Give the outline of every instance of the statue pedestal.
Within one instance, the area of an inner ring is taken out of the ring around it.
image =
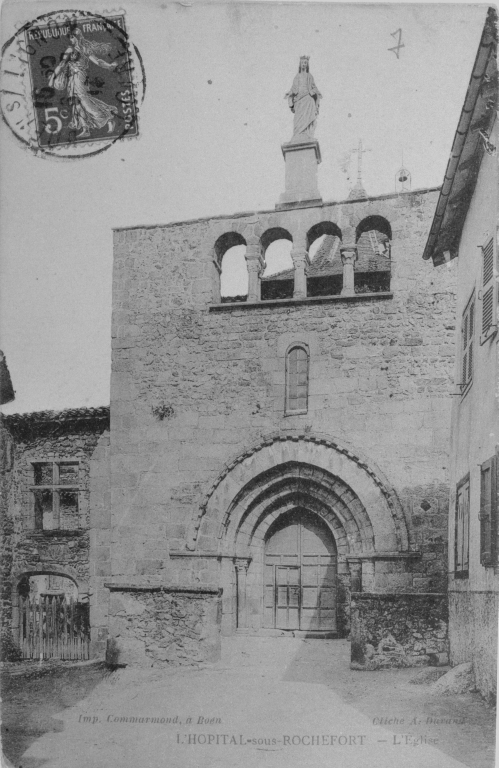
[[[321,203],[322,199],[318,190],[317,175],[317,168],[321,160],[319,144],[317,140],[304,138],[303,140],[296,139],[282,145],[282,150],[285,161],[285,192],[280,196],[279,201],[276,205],[276,209],[294,207],[298,204],[312,205]]]

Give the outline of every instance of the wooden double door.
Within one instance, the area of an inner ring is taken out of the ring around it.
[[[270,628],[294,630],[334,631],[336,627],[337,580],[337,555],[335,543],[331,533],[322,519],[310,513],[297,511],[280,518],[269,531],[265,544],[264,577],[264,626]]]

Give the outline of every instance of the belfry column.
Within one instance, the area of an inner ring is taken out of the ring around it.
[[[355,294],[354,281],[354,265],[357,258],[357,247],[354,243],[349,245],[341,246],[340,250],[343,267],[343,285],[341,295],[346,296],[352,296]]]
[[[310,260],[305,245],[294,245],[291,252],[291,256],[294,267],[294,289],[293,298],[306,298],[307,294],[307,271],[310,264]]]
[[[248,240],[245,259],[246,258],[248,273],[248,293],[247,302],[256,302],[260,301],[261,295],[260,275],[265,267],[265,262],[261,253],[261,245],[259,239],[255,238],[254,240]]]
[[[237,631],[240,633],[247,633],[248,629],[247,620],[247,598],[246,594],[247,586],[247,572],[249,564],[249,558],[235,558],[235,563],[237,582]]]

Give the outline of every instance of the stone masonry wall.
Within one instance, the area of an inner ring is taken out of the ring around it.
[[[495,702],[497,690],[497,618],[499,610],[499,593],[471,592],[450,591],[449,596],[449,614],[450,658],[453,666],[462,663],[472,661],[476,686],[485,698]]]
[[[375,669],[392,667],[415,666],[448,662],[448,635],[447,631],[448,609],[446,594],[418,594],[408,595],[392,594],[376,595],[365,593],[353,593],[351,604],[351,666],[357,669]]]
[[[433,191],[273,213],[251,214],[115,232],[114,264],[111,458],[113,535],[111,566],[114,576],[147,576],[165,583],[176,583],[178,569],[169,561],[168,550],[184,549],[187,533],[207,491],[223,467],[268,434],[328,434],[357,448],[384,472],[402,501],[409,531],[410,548],[424,551],[421,559],[377,564],[374,591],[442,591],[446,578],[446,503],[448,492],[448,451],[455,317],[455,265],[432,271],[421,258],[438,193]],[[213,244],[226,231],[239,231],[251,243],[269,227],[283,227],[300,243],[311,226],[323,220],[336,222],[346,237],[366,215],[383,215],[392,225],[391,296],[356,296],[351,299],[309,300],[233,306],[216,305],[218,273],[213,262]],[[294,416],[284,415],[285,351],[294,340],[309,345],[310,369],[308,413]],[[187,572],[183,562],[182,584],[217,584],[216,572],[194,568]],[[203,546],[217,550],[218,533],[215,527],[204,534]]]
[[[220,656],[220,596],[217,591],[187,590],[182,592],[160,590],[149,591],[112,591],[110,603],[110,629],[111,639],[108,644],[107,659],[109,663],[118,665],[135,664],[150,666],[187,665],[218,660]]]

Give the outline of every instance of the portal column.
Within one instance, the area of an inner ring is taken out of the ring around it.
[[[247,572],[250,560],[249,558],[235,558],[234,563],[235,563],[237,583],[237,633],[248,633],[247,612],[247,597],[246,593],[247,589]]]
[[[350,588],[351,592],[362,592],[362,560],[359,558],[348,558],[349,567],[350,571]]]

